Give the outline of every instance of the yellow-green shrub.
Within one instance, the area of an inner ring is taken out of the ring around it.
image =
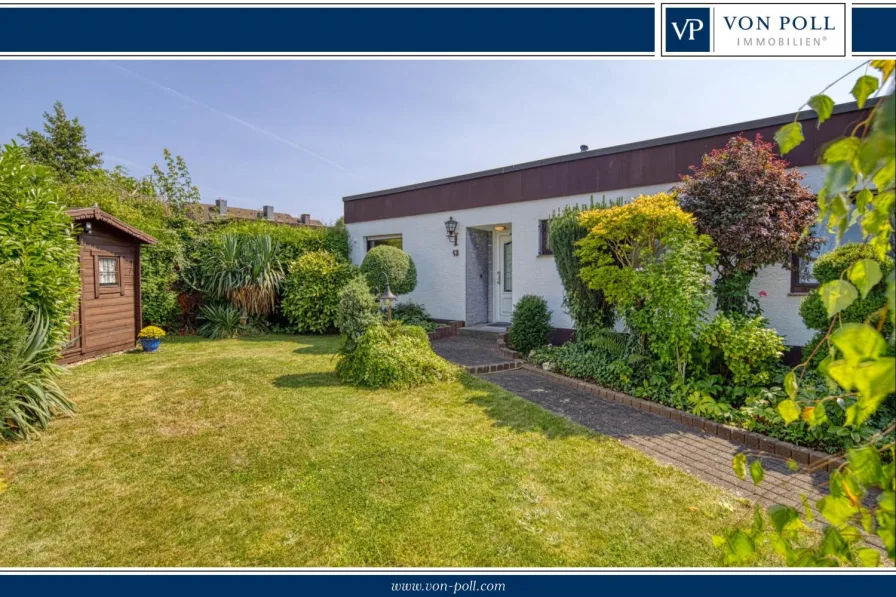
[[[416,326],[408,326],[395,321],[371,326],[358,339],[353,350],[339,354],[335,372],[343,382],[374,388],[412,388],[423,384],[456,379],[458,368],[435,354],[423,329]]]
[[[635,272],[661,253],[667,240],[674,236],[695,236],[694,218],[679,207],[673,194],[660,193],[653,195],[642,195],[623,205],[585,211],[579,215],[579,223],[589,231],[579,243],[577,254],[582,264],[580,276],[592,289],[602,291],[611,303],[625,302],[630,296],[630,290]]]

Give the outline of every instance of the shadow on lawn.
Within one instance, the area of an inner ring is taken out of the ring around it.
[[[514,394],[515,399],[508,397],[506,393],[483,388],[484,381],[464,374],[461,378],[461,383],[471,394],[467,402],[481,408],[494,422],[494,426],[506,428],[518,433],[541,433],[550,439],[590,435],[586,430]]]
[[[293,374],[280,376],[273,380],[273,386],[280,388],[301,388],[324,387],[330,387],[342,385],[334,372],[310,372],[312,373]]]

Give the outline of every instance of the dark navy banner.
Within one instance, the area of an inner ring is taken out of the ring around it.
[[[458,575],[253,575],[249,576],[217,575],[194,576],[190,575],[10,576],[0,579],[5,594],[35,597],[67,595],[126,595],[130,597],[194,597],[207,594],[217,597],[244,597],[248,595],[295,595],[312,594],[355,595],[367,597],[404,594],[457,595],[485,594],[522,596],[567,595],[620,596],[695,595],[724,593],[725,597],[766,597],[804,595],[888,595],[893,587],[893,574],[857,575],[853,574],[797,575],[588,575],[523,575],[462,573]]]
[[[617,54],[652,53],[654,49],[655,12],[652,6],[603,7],[597,6],[555,7],[523,6],[475,8],[468,5],[461,7],[334,7],[322,8],[282,7],[260,8],[229,7],[37,8],[0,8],[0,53],[147,53],[168,54],[191,53],[297,53],[352,54],[423,53],[473,54],[481,53],[572,54],[612,53]]]
[[[881,54],[896,55],[896,7],[888,7],[854,6],[852,10],[852,53]]]

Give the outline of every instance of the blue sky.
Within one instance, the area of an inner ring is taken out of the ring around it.
[[[677,61],[671,60],[573,61],[230,61],[0,61],[0,77],[5,83],[0,99],[0,141],[6,142],[27,128],[41,129],[41,116],[57,99],[86,126],[90,147],[104,152],[105,166],[123,165],[136,175],[148,174],[165,147],[185,158],[206,202],[222,196],[235,206],[260,208],[264,203],[294,214],[305,213],[329,222],[342,214],[342,196],[574,152],[582,143],[597,148],[795,111],[804,100],[856,65],[859,61]],[[848,101],[854,75],[829,91],[837,102]]]

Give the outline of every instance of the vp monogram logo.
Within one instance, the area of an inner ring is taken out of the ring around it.
[[[672,26],[679,40],[682,40],[685,34],[688,33],[688,41],[694,41],[696,32],[703,30],[704,24],[702,20],[693,18],[690,18],[685,20],[681,28],[677,22],[672,22]]]
[[[710,53],[711,25],[711,11],[709,7],[666,7],[664,13],[664,36],[665,52],[674,53]]]

